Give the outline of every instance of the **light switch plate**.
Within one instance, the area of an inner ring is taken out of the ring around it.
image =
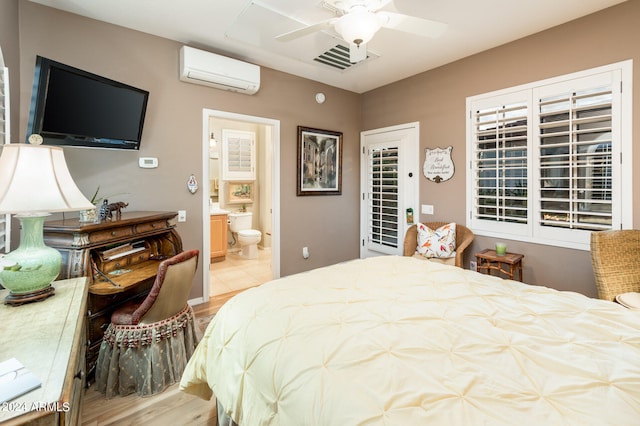
[[[430,214],[430,215],[434,214],[434,206],[432,205],[421,205],[421,213],[424,214]]]

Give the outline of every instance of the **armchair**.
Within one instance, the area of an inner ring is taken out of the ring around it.
[[[611,230],[591,232],[590,251],[599,299],[614,301],[617,295],[632,292],[640,292],[640,261],[638,257],[640,253],[640,230]]]
[[[470,245],[474,238],[473,232],[468,228],[456,222],[456,253],[455,258],[431,258],[431,260],[449,264],[463,268],[463,251]],[[417,247],[417,225],[413,225],[407,229],[404,241],[404,256],[412,256],[416,253]],[[424,222],[425,225],[432,229],[436,229],[447,224],[449,222]]]

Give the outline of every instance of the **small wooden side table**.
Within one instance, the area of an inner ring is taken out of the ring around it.
[[[522,282],[523,278],[522,264],[523,254],[513,253],[507,253],[502,256],[497,255],[496,251],[492,249],[487,249],[475,254],[477,261],[477,271],[483,273],[490,275],[492,275],[491,271],[494,270],[498,272],[498,276],[502,273],[512,280],[513,280],[517,271],[519,274],[519,281]]]

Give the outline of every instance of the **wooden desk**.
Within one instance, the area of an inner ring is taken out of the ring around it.
[[[490,275],[492,275],[491,271],[496,271],[498,275],[503,274],[512,281],[517,271],[519,274],[519,282],[523,281],[522,261],[524,255],[516,253],[507,253],[502,256],[498,256],[495,250],[491,249],[487,249],[475,254],[477,262],[477,271],[483,273]],[[503,269],[503,264],[505,265]]]
[[[2,329],[0,336],[0,361],[16,358],[20,362],[42,382],[42,386],[0,406],[0,424],[5,425],[35,424],[40,425],[78,425],[81,411],[81,402],[84,391],[85,367],[84,357],[85,345],[85,321],[87,298],[87,278],[76,278],[52,283],[55,290],[55,295],[41,301],[18,306],[0,305],[0,322]],[[1,290],[0,296],[3,300],[9,290]]]
[[[89,284],[86,367],[89,381],[93,375],[104,331],[110,322],[111,313],[118,307],[131,300],[142,299],[147,295],[155,279],[159,262],[182,251],[182,241],[175,228],[177,223],[177,212],[123,212],[120,220],[104,221],[93,223],[79,222],[78,218],[50,221],[44,223],[44,236],[45,244],[60,251],[62,255],[62,268],[60,278],[87,277]],[[132,250],[125,250],[124,255],[115,257],[104,255],[111,250],[117,250],[131,244]]]

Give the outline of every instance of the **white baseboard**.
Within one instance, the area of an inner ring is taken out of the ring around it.
[[[193,307],[193,306],[205,303],[203,296],[198,298],[188,300],[188,304]]]

